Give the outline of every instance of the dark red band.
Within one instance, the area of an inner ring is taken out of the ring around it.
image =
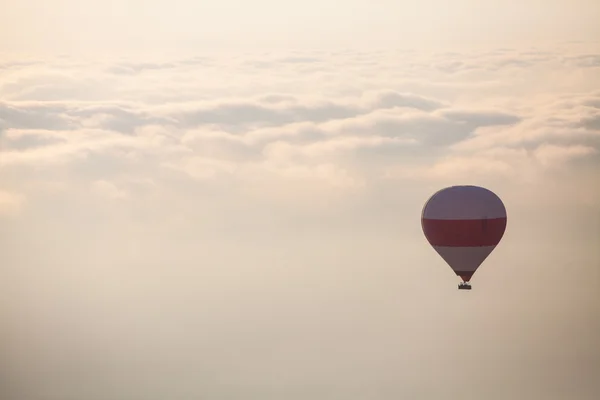
[[[423,230],[427,239],[431,245],[436,246],[461,247],[471,247],[490,246],[497,245],[500,241],[505,231],[507,220],[506,218],[493,218],[495,219],[463,220],[450,220],[428,219],[422,219]]]
[[[473,275],[474,275],[475,271],[454,271],[457,276],[461,277],[462,280],[466,282],[469,282]]]

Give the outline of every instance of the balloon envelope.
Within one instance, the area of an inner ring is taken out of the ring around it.
[[[445,188],[432,195],[425,204],[422,214],[422,227],[426,238],[435,250],[465,282],[469,282],[475,272],[478,268],[499,243],[505,232],[507,221],[507,216],[504,204],[496,194],[486,188],[470,186],[454,186]]]

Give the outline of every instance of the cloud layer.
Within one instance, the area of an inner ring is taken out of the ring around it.
[[[595,55],[567,55],[544,51],[518,52],[505,50],[486,54],[440,54],[424,60],[423,55],[388,53],[307,54],[283,56],[266,55],[218,59],[195,58],[157,63],[59,61],[4,64],[1,112],[3,168],[39,168],[45,165],[72,163],[74,169],[98,157],[128,164],[126,170],[137,167],[141,179],[156,179],[157,171],[177,171],[196,181],[224,177],[242,182],[253,179],[301,179],[310,182],[326,182],[329,187],[348,188],[396,175],[392,171],[402,170],[399,176],[413,175],[440,178],[471,179],[471,174],[493,174],[518,179],[523,168],[540,173],[579,159],[594,159],[598,146],[599,92]],[[101,178],[111,181],[119,178],[119,172],[113,167]],[[552,79],[559,75],[570,84]],[[143,173],[150,163],[153,172]]]

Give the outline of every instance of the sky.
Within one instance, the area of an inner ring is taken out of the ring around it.
[[[600,395],[600,71],[600,4],[596,1],[420,1],[363,1],[245,2],[140,1],[8,0],[0,14],[0,392],[2,400],[327,399],[467,399],[596,400]],[[508,226],[502,241],[472,278],[472,291],[457,291],[458,278],[424,239],[420,221],[423,204],[440,188],[459,184],[481,185],[495,192],[507,206]]]

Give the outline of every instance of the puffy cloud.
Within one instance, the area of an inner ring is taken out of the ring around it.
[[[39,128],[44,129],[68,129],[70,125],[68,120],[61,114],[62,109],[51,104],[36,103],[23,106],[15,105],[8,103],[0,103],[0,127],[5,129],[10,127],[15,128],[35,129]]]
[[[34,145],[27,149],[21,150],[12,149],[4,151],[0,164],[4,166],[17,165],[29,165],[36,167],[49,163],[66,163],[74,159],[85,158],[91,152],[104,152],[109,149],[130,148],[145,145],[144,140],[123,136],[110,131],[90,130],[72,131],[70,135],[64,132],[46,131],[16,131],[9,130],[6,135],[8,139],[7,144],[10,149],[10,140],[14,138],[31,137],[37,137],[43,140],[54,140],[59,142],[46,145]]]
[[[513,154],[533,168],[546,168],[583,152],[593,157],[598,144],[596,87],[579,95],[564,92],[560,86],[550,86],[544,96],[507,98],[507,92],[490,85],[476,102],[471,87],[476,82],[486,88],[483,71],[492,71],[512,83],[529,76],[534,70],[538,76],[554,76],[549,66],[561,68],[573,67],[573,60],[590,60],[589,54],[556,58],[552,51],[521,52],[505,50],[483,54],[437,54],[428,60],[419,54],[361,53],[274,56],[258,59],[220,59],[111,62],[97,64],[71,61],[14,66],[4,70],[8,83],[2,87],[6,99],[0,109],[3,132],[3,167],[63,164],[72,161],[83,167],[93,157],[124,162],[127,168],[136,168],[142,179],[153,178],[160,170],[178,172],[197,180],[231,178],[231,191],[252,172],[260,174],[268,170],[282,169],[270,178],[278,181],[300,176],[313,176],[316,182],[339,168],[358,182],[390,175],[390,171],[432,171],[422,176],[460,176],[476,169],[478,174],[508,174],[515,169]],[[78,75],[98,88],[84,95],[65,96],[58,88],[54,97],[36,93],[36,87],[45,87],[48,76],[56,83],[69,82],[80,91],[82,82],[70,78],[69,69],[82,72]],[[429,77],[433,85],[452,87],[455,92],[464,90],[466,97],[410,93],[411,77],[413,84]],[[304,75],[306,83],[290,87],[293,69],[306,65],[312,66]],[[205,84],[213,88],[220,70],[223,88],[229,84],[230,94],[199,90]],[[345,80],[334,78],[318,91],[324,75],[337,70]],[[119,171],[107,166],[105,177],[96,174],[94,179],[117,179]],[[166,91],[181,97],[159,101],[157,96]],[[344,92],[345,83],[360,82],[361,88]],[[199,88],[198,95],[182,89],[184,82],[187,88]],[[364,69],[372,70],[370,85]],[[63,80],[53,79],[59,70]],[[385,85],[379,77],[387,76]]]

